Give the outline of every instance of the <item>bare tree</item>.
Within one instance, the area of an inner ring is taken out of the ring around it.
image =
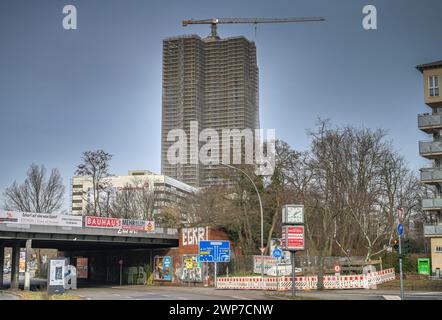
[[[97,150],[93,151],[87,151],[83,153],[82,163],[77,166],[75,173],[76,175],[90,177],[92,181],[93,189],[93,200],[91,204],[89,204],[92,210],[91,210],[93,214],[101,216],[102,214],[102,210],[100,198],[100,194],[109,186],[109,182],[106,178],[110,176],[109,169],[109,163],[112,158],[112,155],[102,150]]]
[[[27,177],[21,185],[15,182],[8,188],[4,191],[4,207],[8,210],[14,210],[27,212],[48,213],[52,213],[60,209],[63,203],[63,198],[65,189],[59,171],[53,168],[48,179],[46,179],[46,171],[45,167],[32,164],[27,172]]]

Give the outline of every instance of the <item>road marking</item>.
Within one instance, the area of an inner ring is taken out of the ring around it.
[[[115,293],[112,294],[112,295],[120,297],[122,295]]]
[[[177,297],[178,300],[189,300],[187,298],[181,297]]]
[[[253,300],[251,299],[239,296],[233,296],[231,297],[235,299],[246,300]]]
[[[410,292],[410,294],[415,295],[441,295],[441,292]]]
[[[400,296],[392,295],[383,295],[384,299],[387,300],[401,300]]]

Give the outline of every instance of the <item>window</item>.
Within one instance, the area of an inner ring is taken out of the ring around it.
[[[442,246],[436,246],[435,248],[435,252],[438,253],[442,253]]]
[[[429,76],[429,93],[430,97],[438,97],[439,95],[439,76]]]

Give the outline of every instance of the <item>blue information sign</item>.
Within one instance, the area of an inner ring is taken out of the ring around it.
[[[402,224],[398,224],[397,226],[397,230],[399,235],[402,236],[404,232],[404,228]]]
[[[208,241],[199,241],[199,253],[200,261],[205,262],[230,262],[230,241],[222,241],[210,240]]]
[[[275,248],[273,251],[273,257],[277,258],[281,258],[282,254],[282,250],[278,248]]]

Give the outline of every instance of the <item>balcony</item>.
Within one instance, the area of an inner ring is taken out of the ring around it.
[[[435,198],[431,199],[422,199],[422,209],[426,211],[439,210],[441,210],[442,208],[442,198]]]
[[[419,151],[421,156],[431,159],[438,158],[442,158],[442,141],[420,141],[419,144]]]
[[[423,168],[419,171],[421,171],[420,178],[421,182],[427,184],[435,184],[442,183],[442,168]]]
[[[421,114],[423,115],[418,115],[418,125],[419,129],[427,133],[432,133],[436,131],[438,129],[442,129],[442,114]]]
[[[434,224],[432,225],[424,225],[424,236],[427,237],[438,236],[442,236],[442,224]]]

